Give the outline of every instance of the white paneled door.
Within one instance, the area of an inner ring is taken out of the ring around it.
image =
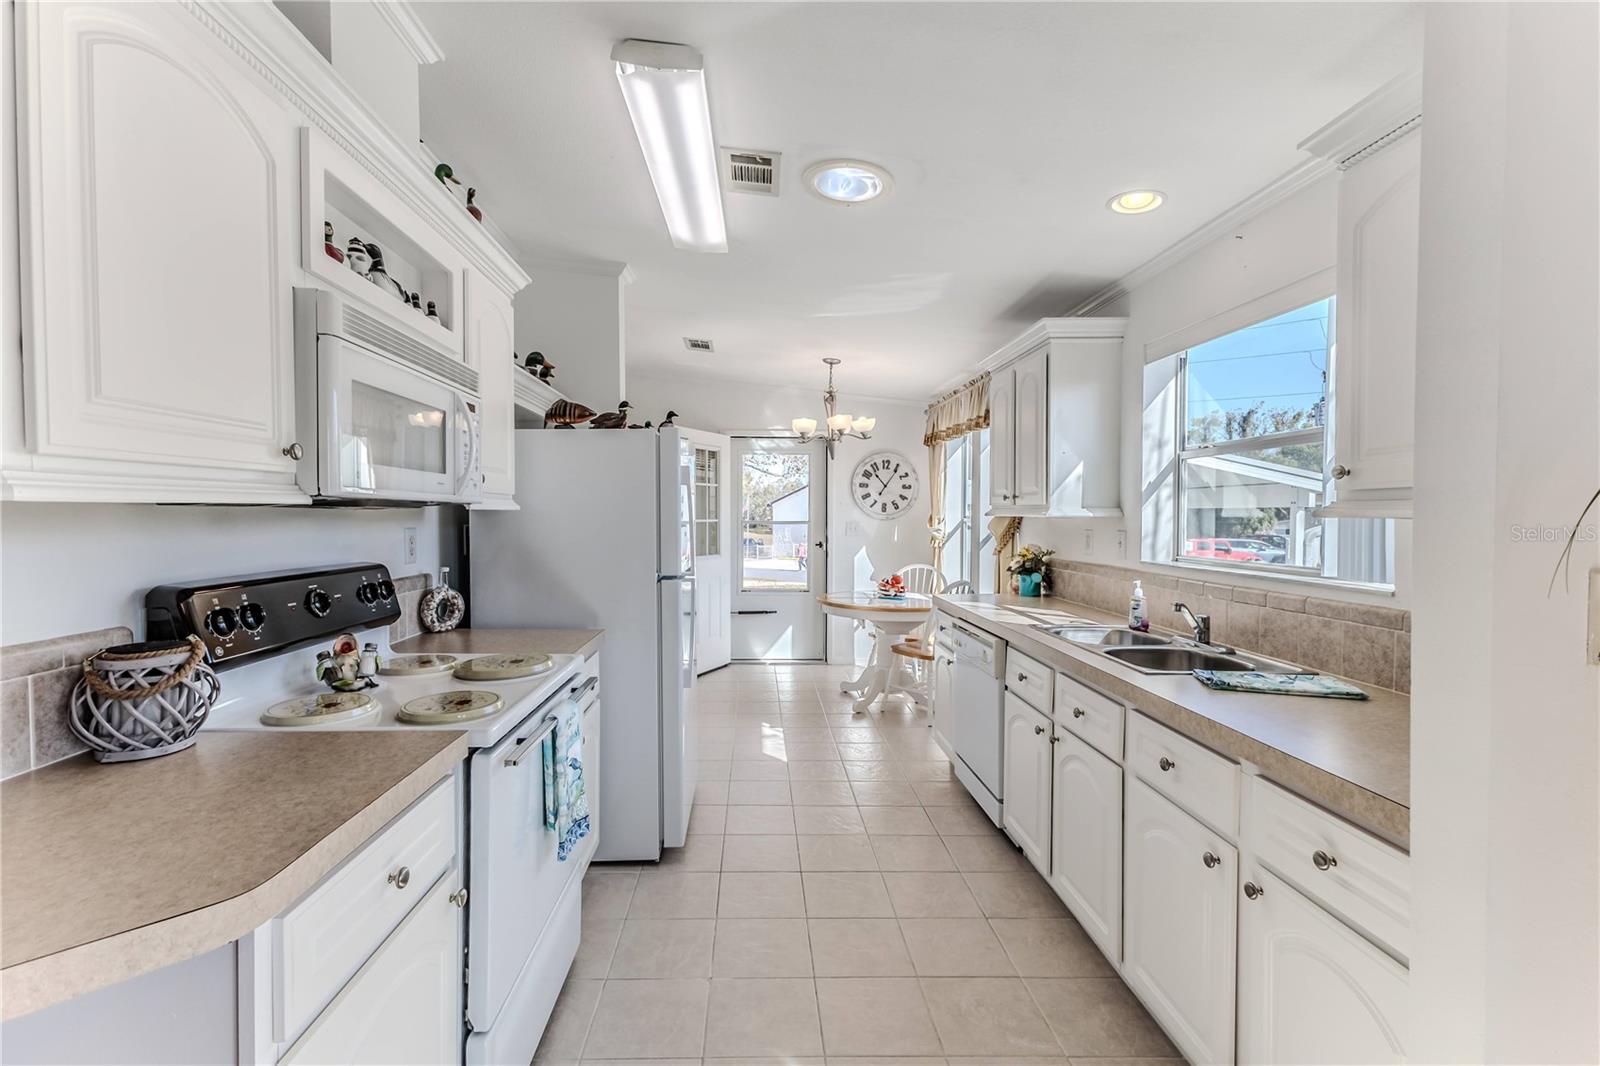
[[[694,493],[694,547],[697,603],[695,621],[697,645],[697,671],[701,674],[729,665],[732,649],[732,594],[734,574],[734,532],[731,521],[731,440],[727,436],[686,428],[680,431],[692,450]]]
[[[739,544],[734,544],[732,658],[744,660],[819,660],[826,657],[826,620],[816,597],[826,590],[826,452],[822,441],[803,442],[794,438],[743,437],[732,440],[733,487]]]

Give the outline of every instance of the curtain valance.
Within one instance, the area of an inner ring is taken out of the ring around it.
[[[987,428],[990,424],[989,373],[985,372],[961,387],[941,397],[928,406],[924,445],[930,446],[955,439],[967,433]]]

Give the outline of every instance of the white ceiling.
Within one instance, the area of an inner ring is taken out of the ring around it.
[[[784,384],[820,384],[823,354],[841,355],[840,381],[854,393],[919,399],[981,359],[1035,318],[1062,313],[1300,162],[1296,142],[1393,76],[1420,65],[1421,18],[1411,4],[490,3],[461,0],[416,5],[447,57],[422,72],[422,129],[430,147],[480,189],[479,202],[528,256],[627,263],[637,277],[626,293],[626,342],[629,367]],[[671,246],[608,56],[614,42],[626,36],[689,43],[704,52],[715,133],[722,145],[782,152],[780,198],[724,193],[730,249],[724,256],[681,252]],[[884,200],[850,209],[805,193],[799,175],[813,161],[838,156],[866,158],[888,168],[895,188]],[[1167,206],[1148,216],[1114,216],[1104,204],[1116,192],[1146,186],[1167,192]],[[714,339],[712,356],[685,352],[684,335]]]

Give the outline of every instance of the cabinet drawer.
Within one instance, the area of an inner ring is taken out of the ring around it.
[[[1053,686],[1053,671],[1030,657],[1008,648],[1006,662],[1005,682],[1007,690],[1015,693],[1031,706],[1047,715],[1051,713]]]
[[[1237,836],[1240,781],[1239,768],[1235,763],[1139,713],[1127,715],[1127,731],[1125,767],[1200,820],[1232,838]]]
[[[275,1040],[284,1041],[298,1034],[355,973],[453,861],[457,852],[455,787],[453,778],[441,782],[370,840],[366,845],[274,923],[277,964],[275,968]]]
[[[1104,754],[1119,762],[1123,759],[1124,708],[1121,704],[1061,673],[1057,673],[1055,684],[1055,718],[1070,732],[1076,735]]]
[[[1409,958],[1409,858],[1405,853],[1261,778],[1252,778],[1249,788],[1249,832],[1255,857],[1315,900],[1402,957]]]

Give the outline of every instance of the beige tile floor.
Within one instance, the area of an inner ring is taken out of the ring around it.
[[[585,879],[580,950],[535,1062],[673,1061],[731,1066],[732,1060],[833,1063],[890,1059],[902,1066],[993,1062],[1134,1064],[1182,1060],[1034,869],[968,798],[932,737],[927,718],[899,701],[858,716],[837,690],[844,669],[819,665],[736,665],[700,680],[700,778],[687,846],[669,851],[659,864],[594,864]]]

